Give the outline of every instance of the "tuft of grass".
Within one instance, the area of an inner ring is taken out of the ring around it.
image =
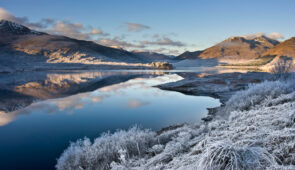
[[[198,169],[205,169],[209,170],[222,169],[234,170],[243,169],[265,169],[266,166],[272,165],[275,160],[273,156],[264,149],[260,147],[252,147],[248,146],[244,147],[238,147],[233,144],[226,142],[227,143],[221,142],[215,142],[206,148],[204,154],[203,152],[200,161],[199,159],[199,164]]]

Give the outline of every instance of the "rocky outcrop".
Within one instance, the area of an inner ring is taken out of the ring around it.
[[[151,67],[158,69],[168,70],[173,69],[173,65],[167,62],[152,62],[151,65]]]

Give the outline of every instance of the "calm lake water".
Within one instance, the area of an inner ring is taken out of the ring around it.
[[[117,129],[128,129],[134,125],[138,125],[142,127],[157,130],[167,126],[176,124],[200,122],[202,117],[208,114],[206,108],[219,106],[219,100],[209,97],[193,96],[185,95],[178,92],[164,91],[152,86],[160,84],[177,81],[183,78],[175,73],[127,71],[100,71],[87,72],[83,72],[55,72],[47,73],[43,72],[31,73],[19,73],[7,76],[6,74],[0,75],[1,90],[0,111],[0,169],[53,169],[57,159],[60,155],[68,146],[70,141],[75,141],[80,138],[87,137],[92,139],[99,136],[103,132],[113,132]]]

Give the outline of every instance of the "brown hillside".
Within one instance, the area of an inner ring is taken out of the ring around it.
[[[231,60],[231,59],[235,60],[244,59],[253,59],[257,58],[267,51],[269,49],[273,47],[279,43],[278,41],[263,36],[252,39],[247,39],[243,37],[232,37],[220,43],[205,50],[201,53],[199,57],[205,59],[210,58],[227,59]]]
[[[273,48],[269,49],[268,51],[263,54],[264,55],[271,55],[282,56],[295,57],[295,37],[293,37],[279,44]]]

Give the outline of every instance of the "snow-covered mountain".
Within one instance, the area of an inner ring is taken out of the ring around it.
[[[133,53],[120,49],[112,48],[100,45],[91,41],[79,40],[63,36],[53,35],[32,30],[22,25],[6,20],[0,20],[0,64],[2,68],[15,69],[22,69],[45,66],[50,67],[53,65],[61,65],[65,68],[65,64],[74,64],[107,65],[128,66],[126,65],[138,66],[142,66],[149,61],[144,58],[140,57]]]
[[[41,32],[31,30],[27,27],[20,24],[15,23],[7,20],[1,20],[0,23],[0,34],[8,34],[19,35],[34,34],[39,35],[46,34]]]

